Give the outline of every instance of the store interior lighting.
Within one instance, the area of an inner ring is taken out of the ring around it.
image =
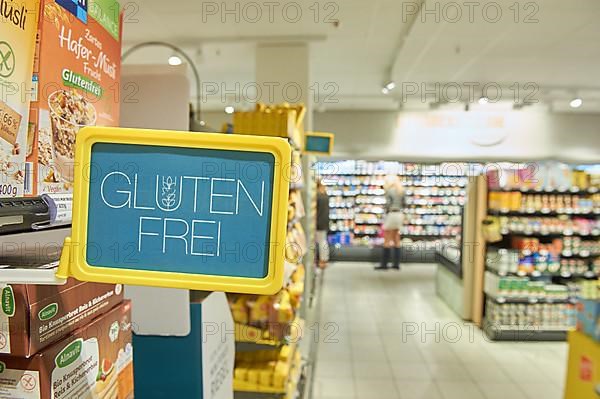
[[[479,98],[478,102],[480,105],[484,105],[489,103],[489,99],[487,97],[483,96]]]
[[[225,113],[228,114],[233,114],[235,112],[235,108],[232,106],[226,106],[225,109]]]
[[[577,97],[573,99],[572,99],[569,104],[571,108],[578,108],[582,106],[583,102],[581,98]]]
[[[169,57],[168,60],[169,65],[173,66],[177,66],[182,64],[182,61],[180,57],[176,55],[173,55]]]

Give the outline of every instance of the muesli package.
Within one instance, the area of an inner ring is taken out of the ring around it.
[[[25,171],[25,161],[26,155],[29,151],[27,140],[29,106],[31,98],[31,76],[33,64],[35,39],[37,28],[37,22],[38,2],[34,0],[5,0],[1,2],[0,17],[0,198],[23,196]]]
[[[119,126],[119,98],[122,13],[117,0],[42,0],[34,66],[33,81],[37,88],[37,97],[31,106],[30,119],[33,124],[31,131],[34,135],[32,153],[26,158],[32,169],[31,177],[34,183],[25,185],[29,189],[26,194],[33,195],[71,192],[74,174],[75,138],[80,129],[86,126]]]

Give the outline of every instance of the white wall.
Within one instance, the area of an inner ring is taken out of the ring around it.
[[[334,111],[315,114],[315,130],[336,132],[335,156],[371,159],[413,160],[522,160],[559,159],[569,161],[600,162],[600,116],[594,115],[554,114],[541,110],[530,109],[517,111],[417,111],[398,112],[348,111]],[[475,142],[494,145],[481,146]]]
[[[518,111],[507,110],[491,111],[472,110],[468,112],[460,111],[330,111],[313,113],[314,130],[336,133],[334,156],[364,159],[418,160],[446,161],[457,160],[488,161],[528,161],[546,159],[600,163],[600,115],[586,114],[566,114],[550,113],[542,109],[526,109]],[[222,112],[203,112],[204,119],[213,127],[219,129],[224,121],[231,121],[231,117]],[[474,141],[485,142],[500,141],[495,145],[485,146],[477,145]]]

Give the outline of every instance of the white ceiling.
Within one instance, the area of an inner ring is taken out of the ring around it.
[[[334,3],[324,0],[318,3],[321,8],[320,22],[315,24],[312,6],[315,0],[282,1],[276,6],[273,21],[269,21],[268,9],[263,6],[263,15],[259,22],[237,21],[233,15],[208,15],[202,12],[213,7],[234,9],[236,4],[242,9],[247,2],[182,0],[175,2],[160,0],[145,0],[139,3],[127,3],[124,30],[125,48],[142,41],[161,40],[181,46],[193,57],[203,80],[231,86],[236,82],[243,84],[254,81],[256,44],[264,40],[309,40],[311,48],[311,79],[321,85],[331,82],[338,86],[337,104],[323,104],[317,109],[396,109],[400,107],[428,107],[432,99],[431,94],[423,104],[418,95],[410,96],[405,103],[401,98],[402,83],[412,82],[418,86],[457,84],[466,92],[465,82],[479,82],[478,91],[484,83],[494,83],[502,88],[503,101],[513,101],[515,81],[520,88],[520,101],[528,93],[556,112],[573,112],[567,101],[575,95],[583,96],[584,104],[577,112],[600,112],[600,0],[524,0],[516,3],[520,6],[519,22],[514,21],[514,0],[497,0],[480,4],[493,3],[500,5],[503,17],[496,23],[488,22],[494,15],[494,9],[488,9],[487,22],[480,5],[475,9],[472,22],[464,6],[462,18],[455,23],[448,21],[456,15],[448,3],[465,4],[460,2],[426,0],[425,5],[430,11],[439,6],[440,19],[434,14],[418,14],[412,20],[402,13],[410,2],[397,0],[342,0]],[[164,63],[170,52],[163,49],[144,49],[132,55],[127,63]],[[298,23],[289,23],[282,17],[282,9],[289,3],[301,4],[303,15]],[[391,76],[400,86],[387,96],[381,93],[382,84]],[[336,11],[333,19],[339,20],[339,26],[323,20],[329,11]],[[536,23],[523,23],[526,16],[533,12]],[[222,103],[209,103],[204,108],[223,108]],[[254,10],[247,8],[248,16],[254,16]]]

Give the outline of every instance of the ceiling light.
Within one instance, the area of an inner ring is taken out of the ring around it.
[[[581,98],[577,97],[577,98],[572,99],[569,104],[571,108],[578,108],[582,106],[583,102]]]
[[[487,97],[483,96],[479,98],[478,103],[481,105],[487,104],[489,101],[489,99]]]
[[[168,58],[168,64],[172,66],[177,66],[182,64],[182,62],[181,58],[175,55],[173,55]]]
[[[233,114],[235,110],[233,106],[226,106],[225,109],[225,113],[229,114]]]
[[[395,82],[393,81],[389,81],[385,86],[385,88],[389,91],[393,90],[396,86]]]
[[[388,94],[390,90],[386,87],[383,87],[382,89],[382,93],[384,94]]]

